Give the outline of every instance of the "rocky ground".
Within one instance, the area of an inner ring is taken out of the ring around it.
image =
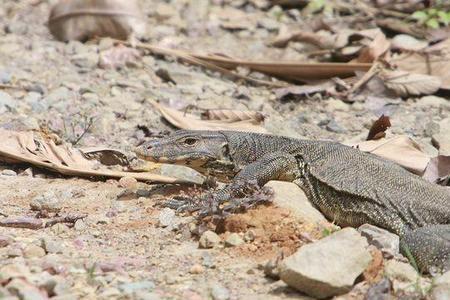
[[[299,259],[299,264],[314,260],[314,253],[325,251],[324,263],[340,271],[327,277],[316,290],[342,294],[340,299],[388,299],[389,295],[406,299],[445,296],[450,291],[448,274],[438,279],[420,275],[399,256],[396,238],[369,228],[359,230],[381,243],[380,250],[371,245],[355,231],[348,229],[332,234],[336,230],[312,210],[293,211],[285,201],[293,196],[306,201],[300,191],[274,183],[275,194],[279,205],[263,207],[228,218],[218,232],[200,230],[192,216],[177,216],[174,211],[157,206],[157,202],[177,194],[186,187],[157,186],[128,180],[91,180],[62,176],[29,166],[5,163],[0,165],[0,212],[5,218],[33,217],[45,208],[55,216],[74,215],[87,216],[67,225],[61,223],[38,229],[0,227],[0,298],[15,299],[181,299],[313,299],[287,286],[291,261],[286,262],[280,274],[271,267],[280,253],[291,255],[300,246],[325,237]],[[270,89],[232,80],[217,73],[179,63],[173,59],[141,53],[140,59],[119,70],[98,67],[101,53],[113,46],[110,40],[84,43],[55,41],[45,25],[53,1],[5,0],[0,7],[0,84],[26,88],[0,88],[0,127],[13,130],[31,130],[55,134],[65,141],[84,147],[102,145],[127,151],[144,141],[147,135],[174,130],[172,126],[164,121],[148,100],[155,99],[175,109],[232,109],[261,111],[267,115],[265,126],[271,133],[299,137],[344,141],[363,141],[373,121],[383,113],[391,117],[393,135],[406,134],[415,138],[430,155],[439,153],[431,144],[431,136],[449,131],[449,99],[433,96],[395,100],[363,95],[352,103],[329,97],[314,96],[294,101],[280,101]],[[299,14],[294,10],[283,10],[277,6],[264,10],[259,8],[257,1],[233,1],[222,6],[219,1],[155,1],[141,1],[148,28],[145,40],[158,45],[186,49],[202,53],[218,53],[250,59],[304,60],[308,45],[296,42],[282,49],[267,46],[283,26],[295,26]],[[185,169],[177,175],[192,176]],[[172,81],[160,75],[167,71]]]

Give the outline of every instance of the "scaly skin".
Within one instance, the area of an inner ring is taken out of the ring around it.
[[[230,184],[216,194],[217,201],[222,203],[232,198],[245,182],[254,181],[261,187],[270,180],[292,181],[301,187],[313,205],[323,213],[326,217],[339,225],[357,227],[367,223],[384,228],[399,235],[403,251],[410,252],[422,271],[439,270],[450,270],[450,192],[447,188],[430,183],[391,162],[386,161],[374,155],[362,152],[357,149],[333,142],[301,140],[262,134],[225,131],[178,131],[171,136],[146,143],[136,149],[137,156],[147,160],[188,166],[204,174],[216,176],[223,180],[232,180]]]

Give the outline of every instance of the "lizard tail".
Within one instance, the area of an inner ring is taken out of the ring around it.
[[[410,260],[413,265],[416,265],[419,270],[423,272],[445,272],[450,270],[450,225],[430,225],[409,231],[401,237],[401,247],[402,251]]]

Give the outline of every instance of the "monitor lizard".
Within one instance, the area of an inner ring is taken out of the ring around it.
[[[335,142],[296,139],[265,134],[227,131],[178,131],[170,136],[151,141],[137,147],[135,151],[140,158],[158,162],[185,165],[205,174],[216,176],[223,181],[232,180],[229,184],[215,194],[215,199],[220,203],[230,200],[245,182],[254,181],[261,187],[270,180],[292,181],[302,189],[314,206],[318,209],[330,220],[341,226],[357,227],[367,223],[384,228],[400,236],[403,252],[412,255],[420,269],[425,272],[437,269],[442,271],[450,270],[450,189],[431,183],[393,163],[372,154]]]

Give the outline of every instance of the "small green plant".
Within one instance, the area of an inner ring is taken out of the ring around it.
[[[443,26],[448,26],[450,23],[450,11],[445,11],[438,8],[429,8],[429,9],[417,11],[412,14],[411,18],[416,21],[420,24],[428,27],[433,29],[437,29]]]
[[[315,14],[313,13],[323,12],[324,15],[328,16],[332,16],[333,14],[334,9],[332,3],[329,3],[332,1],[320,0],[311,0],[308,4],[304,9],[303,11],[307,13],[308,14]]]

